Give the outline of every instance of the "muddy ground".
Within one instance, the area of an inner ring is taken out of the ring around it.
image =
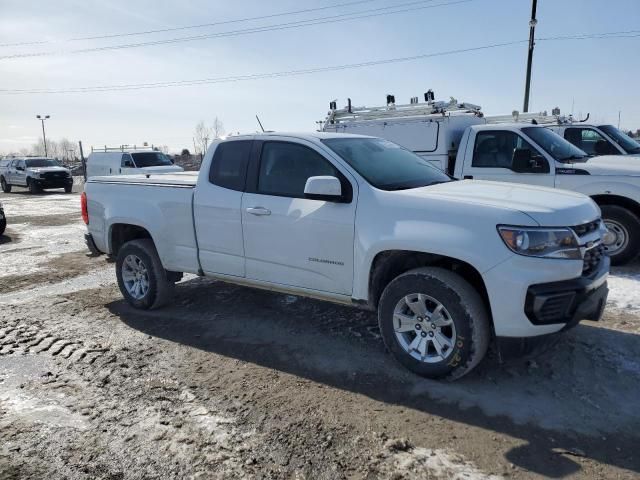
[[[474,372],[457,383],[431,382],[408,373],[384,351],[373,314],[306,299],[233,286],[190,276],[178,285],[174,305],[155,312],[136,312],[124,303],[115,284],[113,266],[102,257],[87,257],[83,244],[78,194],[51,193],[33,196],[19,193],[0,195],[10,221],[5,237],[0,238],[0,478],[19,479],[265,478],[336,479],[639,478],[640,470],[640,264],[617,271],[612,279],[612,299],[602,323],[585,322],[527,357],[512,355],[500,361],[494,353]]]

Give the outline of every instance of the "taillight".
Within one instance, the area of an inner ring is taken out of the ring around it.
[[[82,192],[81,197],[81,210],[82,218],[85,224],[89,225],[89,218],[87,204],[87,197],[85,192]]]

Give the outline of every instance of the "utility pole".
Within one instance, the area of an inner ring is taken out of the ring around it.
[[[527,68],[526,77],[525,94],[524,101],[523,112],[528,112],[529,106],[530,85],[533,54],[534,47],[535,43],[535,28],[537,24],[536,14],[537,0],[532,0],[532,7],[531,18],[529,23],[530,29],[530,33],[528,53]]]
[[[621,110],[619,110],[618,119],[618,129],[620,129],[621,117]]]
[[[42,116],[37,114],[36,118],[40,120],[42,124],[43,141],[45,153],[45,157],[48,157],[47,147],[46,140],[45,129],[44,122],[45,120],[50,118],[50,115],[46,115]]]

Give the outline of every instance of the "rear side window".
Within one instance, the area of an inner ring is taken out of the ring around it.
[[[247,167],[252,145],[252,140],[239,140],[237,141],[231,141],[219,144],[216,149],[213,157],[209,175],[209,181],[213,184],[236,191],[243,191],[245,186]]]

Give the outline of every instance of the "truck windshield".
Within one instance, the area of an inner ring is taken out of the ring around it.
[[[560,162],[575,161],[585,161],[589,158],[588,154],[563,138],[557,134],[543,127],[526,127],[521,130],[524,133],[538,144],[542,149],[556,160]]]
[[[451,181],[450,177],[430,164],[419,156],[394,143],[378,138],[357,138],[352,137],[325,139],[321,141],[343,159],[373,186],[383,190],[399,190],[416,188]]]
[[[53,167],[60,166],[60,163],[55,160],[49,159],[33,159],[29,160],[26,160],[26,166],[27,168],[36,167]]]
[[[173,164],[169,158],[165,154],[161,152],[141,152],[137,153],[131,153],[135,164],[138,168],[158,166],[167,166]]]
[[[597,127],[604,132],[612,138],[626,153],[631,154],[640,153],[640,144],[635,140],[612,125],[602,125]]]

